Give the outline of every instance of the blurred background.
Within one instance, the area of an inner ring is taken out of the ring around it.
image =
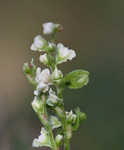
[[[33,150],[31,145],[33,139],[39,135],[40,127],[40,123],[31,108],[30,104],[33,98],[33,90],[31,86],[24,77],[22,70],[23,63],[30,60],[34,53],[30,52],[30,47],[33,37],[38,34],[42,34],[42,23],[50,21],[62,24],[64,28],[63,32],[59,33],[57,36],[57,40],[64,43],[67,46],[76,50],[77,56],[72,62],[65,63],[59,67],[66,73],[72,70],[81,68],[90,71],[90,82],[87,86],[79,90],[66,90],[64,94],[66,108],[69,110],[78,106],[80,106],[81,110],[87,113],[88,119],[81,125],[79,130],[73,134],[73,138],[71,142],[71,150],[79,149],[80,150],[120,150],[124,149],[124,98],[124,36],[124,0],[117,0],[57,0],[0,0],[0,80],[0,150]]]

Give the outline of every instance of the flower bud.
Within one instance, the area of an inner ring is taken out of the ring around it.
[[[55,137],[55,141],[58,147],[61,143],[63,138],[63,137],[64,136],[59,134]]]
[[[41,63],[45,64],[43,65],[48,65],[48,61],[49,63],[48,59],[47,54],[42,54],[44,55],[40,55],[39,59]]]
[[[61,123],[58,119],[57,117],[53,116],[51,116],[50,119],[50,123],[52,127],[52,129],[58,128],[61,127]]]
[[[44,23],[43,26],[43,33],[46,34],[53,34],[54,33],[58,30],[59,32],[60,25],[59,24],[55,24],[51,22],[47,22],[49,23]]]
[[[43,111],[43,105],[42,101],[35,96],[33,102],[32,101],[32,106],[33,110],[37,113],[42,113]]]
[[[28,65],[28,63],[24,63],[23,68],[24,73],[30,73],[29,63]]]
[[[29,75],[33,76],[36,71],[36,67],[34,63],[33,58],[32,59],[30,63],[25,62],[27,63],[24,63],[23,68],[23,70],[25,74],[29,74]]]

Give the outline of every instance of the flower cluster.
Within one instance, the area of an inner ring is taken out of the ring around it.
[[[51,41],[48,41],[40,35],[38,35],[35,37],[31,46],[31,50],[36,52],[40,52],[39,61],[47,67],[45,69],[41,69],[41,67],[36,67],[33,60],[29,63],[25,63],[23,67],[24,73],[29,81],[35,87],[34,94],[34,99],[32,102],[32,107],[35,112],[38,116],[41,122],[44,127],[41,128],[41,132],[39,137],[33,140],[32,147],[40,147],[45,146],[49,147],[53,150],[57,150],[64,140],[64,149],[68,150],[68,144],[72,136],[72,132],[78,128],[81,120],[86,119],[86,115],[80,111],[79,107],[73,112],[72,110],[67,113],[64,109],[64,105],[62,93],[65,87],[72,89],[76,89],[80,88],[84,86],[88,83],[89,75],[87,71],[80,69],[76,70],[65,75],[63,75],[62,71],[58,69],[58,65],[72,59],[76,57],[75,51],[66,47],[61,43],[56,44],[55,40],[55,36],[57,32],[62,30],[62,26],[59,24],[57,24],[50,22],[43,24],[43,34],[51,37]],[[53,130],[56,130],[56,136],[53,135]],[[52,114],[49,113],[52,111]]]

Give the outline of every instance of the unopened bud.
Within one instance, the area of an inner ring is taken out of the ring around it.
[[[43,105],[42,101],[35,96],[33,102],[32,103],[32,107],[36,113],[42,113],[43,111]]]
[[[48,65],[48,59],[47,54],[42,54],[44,55],[40,55],[39,59],[41,63],[45,64],[43,65]]]
[[[63,135],[58,134],[55,139],[55,141],[58,147],[61,143],[63,138]]]

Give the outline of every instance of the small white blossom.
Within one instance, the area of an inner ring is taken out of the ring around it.
[[[64,45],[60,43],[58,44],[57,45],[57,59],[56,57],[57,64],[60,64],[67,61],[68,60],[72,60],[75,56],[76,58],[76,54],[74,50],[69,49],[66,47],[64,47]]]
[[[47,84],[48,82],[49,84],[50,78],[50,72],[48,68],[47,70],[47,68],[41,71],[41,69],[39,66],[36,71],[36,78],[35,79],[37,83],[42,82]]]
[[[45,51],[43,49],[47,46],[47,42],[46,41],[41,35],[38,35],[34,38],[33,43],[31,46],[31,50],[34,51]]]
[[[47,103],[49,106],[53,106],[59,102],[57,101],[63,101],[61,99],[57,97],[54,91],[50,88],[49,93],[48,100],[47,98]]]
[[[43,128],[41,128],[41,135],[37,138],[34,139],[32,145],[34,147],[48,146],[51,147],[50,141],[46,130]]]
[[[40,92],[38,91],[43,91],[44,92],[48,91],[49,87],[50,84],[51,86],[51,75],[49,69],[44,69],[41,73],[41,69],[39,66],[36,71],[36,75],[35,80],[38,84],[35,92],[36,94]]]
[[[42,54],[44,55],[40,55],[39,59],[41,63],[45,64],[46,66],[48,63],[48,59],[47,54]]]
[[[60,71],[62,70],[58,70],[56,66],[55,69],[53,73],[52,74],[52,79],[54,80],[58,80],[62,78],[63,76],[62,72]]]
[[[46,34],[50,34],[54,33],[54,32],[60,25],[59,24],[55,24],[51,22],[47,22],[49,23],[44,23],[43,26],[43,33]]]

